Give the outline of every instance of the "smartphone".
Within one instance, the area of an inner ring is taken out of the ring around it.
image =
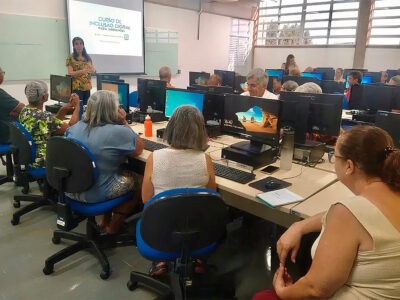
[[[266,167],[262,169],[261,168],[261,172],[262,172],[266,173],[271,174],[278,170],[279,168],[280,167],[270,165]]]

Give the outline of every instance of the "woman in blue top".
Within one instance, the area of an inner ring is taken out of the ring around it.
[[[128,155],[134,157],[140,155],[143,150],[143,143],[140,138],[127,124],[125,118],[126,114],[124,110],[119,108],[118,95],[109,91],[98,91],[89,98],[86,112],[84,114],[81,121],[67,130],[66,136],[79,140],[89,149],[96,159],[99,175],[92,188],[83,193],[69,195],[74,199],[85,202],[92,203],[104,201],[124,194],[133,189],[134,183],[133,177],[129,174],[120,172],[120,165],[125,162]],[[106,232],[111,234],[117,232],[125,217],[133,208],[136,202],[133,199],[115,208],[114,211],[103,216],[100,225],[105,228]]]

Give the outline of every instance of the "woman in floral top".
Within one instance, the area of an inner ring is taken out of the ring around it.
[[[72,41],[73,49],[73,53],[68,56],[66,60],[66,65],[68,69],[68,75],[73,76],[73,86],[72,88],[74,93],[78,94],[79,98],[83,100],[83,104],[86,105],[87,101],[90,96],[90,91],[92,87],[91,82],[91,76],[95,71],[92,61],[91,57],[87,53],[85,48],[83,39],[79,37],[74,37]]]
[[[46,152],[46,144],[51,135],[63,135],[66,129],[74,124],[78,121],[80,108],[78,95],[72,94],[69,103],[60,108],[59,112],[54,116],[49,112],[43,110],[43,105],[48,99],[48,91],[46,83],[42,81],[30,81],[25,88],[25,92],[29,104],[23,108],[19,115],[19,121],[31,134],[36,146],[36,159],[32,166],[37,168],[40,167],[44,167]],[[63,123],[62,121],[69,110],[73,110],[74,111],[70,120],[69,123]]]

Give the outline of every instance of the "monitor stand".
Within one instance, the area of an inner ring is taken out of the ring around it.
[[[227,159],[243,164],[251,166],[257,168],[270,164],[276,161],[276,159],[278,152],[278,147],[275,147],[268,145],[251,141],[244,141],[232,145],[226,148],[222,149],[221,157]]]
[[[320,162],[321,159],[325,153],[325,143],[320,142],[311,140],[306,140],[305,143],[295,143],[294,150],[293,159],[298,161],[310,163],[316,163]]]

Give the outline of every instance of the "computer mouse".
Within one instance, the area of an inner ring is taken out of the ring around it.
[[[282,186],[281,183],[278,182],[274,180],[270,179],[268,180],[266,180],[264,184],[264,187],[269,190],[274,190],[278,189]]]

